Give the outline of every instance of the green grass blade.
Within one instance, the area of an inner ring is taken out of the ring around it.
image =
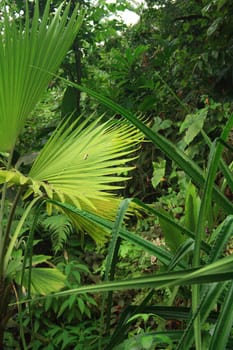
[[[156,305],[147,305],[149,306],[144,306],[142,313],[154,313],[167,320],[175,319],[180,320],[188,320],[190,316],[190,308],[188,307],[182,307],[170,306],[162,305],[164,306]],[[127,307],[126,307],[122,313],[122,318],[125,319],[132,316],[137,308],[139,306],[135,305],[131,305]],[[209,318],[207,318],[208,323],[209,322],[214,322],[217,320],[218,314],[216,311],[214,311],[210,313]]]
[[[179,261],[181,261],[189,252],[193,251],[194,245],[194,240],[190,238],[189,238],[182,244],[181,245],[178,249],[172,260],[169,265],[168,268],[169,271],[173,270],[177,265]]]
[[[121,201],[112,230],[112,238],[109,245],[109,250],[106,261],[106,265],[104,279],[105,281],[114,279],[115,270],[118,258],[118,254],[120,246],[121,240],[119,234],[123,221],[131,200],[129,199],[125,199]],[[110,330],[112,298],[112,291],[108,292],[106,312],[106,326],[105,328],[108,335]],[[104,310],[105,298],[103,298],[102,309],[101,316],[102,314],[102,320],[104,320]],[[101,342],[99,347],[101,350]]]
[[[211,202],[212,196],[212,190],[219,162],[220,155],[217,147],[213,143],[209,159],[209,166],[207,172],[207,176],[204,188],[203,196],[201,201],[198,219],[197,225],[195,242],[194,246],[193,267],[198,267],[200,264],[201,240],[204,235],[206,222]],[[196,313],[199,307],[200,297],[200,286],[195,284],[192,288],[192,306],[193,314],[197,314],[194,321],[194,326],[195,342],[196,350],[202,350],[201,325],[200,313]]]
[[[220,296],[224,290],[227,282],[225,283],[213,283],[210,285],[206,285],[202,291],[201,301],[200,302],[198,306],[198,312],[200,313],[201,317],[201,324],[203,325],[204,324],[214,308]],[[190,348],[193,342],[194,338],[193,329],[194,318],[190,313],[189,317],[189,321],[185,330],[175,350],[185,350]],[[216,321],[217,317],[217,314],[214,321]]]
[[[233,256],[228,256],[216,262],[197,269],[192,269],[184,271],[166,273],[131,279],[105,282],[95,285],[89,285],[52,294],[48,297],[61,297],[75,294],[92,293],[101,293],[113,290],[115,291],[145,288],[153,288],[157,289],[181,285],[203,284],[221,281],[231,280],[233,276],[232,269],[233,271]],[[40,297],[32,299],[35,301],[44,299],[46,297]],[[24,300],[20,303],[30,302],[31,300]]]
[[[224,161],[225,160],[221,159],[220,162],[219,166],[221,171],[222,171],[224,178],[225,176],[226,181],[230,188],[233,193],[233,182],[232,173],[229,167]],[[207,145],[211,148],[211,141],[204,131],[203,130],[202,135]],[[220,136],[219,141],[220,142],[225,142]],[[228,134],[229,133],[229,129],[228,128],[225,132]],[[233,116],[229,117],[232,118],[232,117]],[[230,125],[229,125],[230,127],[232,126]]]
[[[31,298],[31,272],[32,266],[33,244],[34,236],[36,225],[38,221],[41,209],[41,207],[43,203],[41,203],[36,210],[33,223],[29,233],[24,256],[22,270],[20,288],[21,286],[21,291],[23,290],[24,280],[24,275],[26,270],[27,260],[29,260],[28,273],[28,282],[26,290],[27,296],[27,298]],[[20,339],[22,340],[24,349],[27,349],[25,335],[23,321],[23,313],[20,307],[19,309],[19,313],[20,335]],[[28,312],[31,318],[31,306],[29,303],[28,308]]]
[[[212,193],[215,179],[216,175],[219,165],[223,149],[223,145],[219,142],[217,145],[214,142],[211,147],[208,166],[206,179],[204,187],[203,196],[201,202],[199,214],[198,219],[196,235],[194,248],[193,267],[198,267],[200,264],[201,240],[204,235],[205,231],[206,220],[207,220],[212,198]],[[201,342],[201,323],[200,314],[198,313],[194,322],[195,339],[196,349],[201,350],[202,347]],[[193,313],[195,314],[198,308],[200,297],[200,286],[195,284],[192,288],[192,305]],[[233,115],[228,122],[222,133],[221,138],[226,139],[229,132],[232,126],[233,122]]]
[[[225,349],[227,344],[228,338],[232,330],[233,320],[233,310],[232,306],[233,294],[233,282],[231,282],[231,284],[222,307],[214,332],[211,338],[211,343],[209,349],[210,350],[221,349]]]
[[[121,202],[117,213],[115,222],[113,223],[112,232],[112,238],[109,245],[109,249],[106,261],[106,264],[104,278],[105,281],[110,280],[108,279],[112,280],[114,276],[114,272],[117,258],[118,250],[116,250],[116,246],[117,240],[119,237],[119,232],[121,228],[124,218],[125,215],[130,203],[131,199],[125,199],[121,201]]]
[[[215,240],[212,244],[212,248],[209,256],[208,263],[210,263],[215,261],[224,253],[224,249],[227,243],[232,236],[233,234],[233,215],[230,215],[226,217],[226,218],[216,230],[217,234]]]

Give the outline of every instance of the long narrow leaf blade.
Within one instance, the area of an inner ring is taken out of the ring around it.
[[[89,285],[56,293],[50,296],[52,297],[66,296],[68,295],[88,293],[101,293],[115,290],[113,291],[147,288],[153,288],[157,289],[174,286],[183,285],[202,284],[231,280],[233,276],[233,256],[228,256],[228,257],[221,259],[216,263],[210,264],[202,268],[183,271],[160,274],[137,278],[124,280],[106,282],[95,285]],[[45,299],[42,296],[33,300]],[[23,303],[31,301],[29,300],[24,300]]]
[[[232,306],[233,294],[233,282],[231,282],[231,285],[229,289],[222,307],[218,321],[214,330],[214,333],[211,339],[211,343],[209,349],[210,350],[221,349],[225,349],[227,344],[228,338],[232,330],[233,320],[233,310]]]

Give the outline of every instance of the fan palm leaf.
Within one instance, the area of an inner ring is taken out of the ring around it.
[[[130,178],[124,175],[135,167],[126,164],[135,158],[135,151],[142,139],[142,134],[128,123],[121,120],[102,122],[102,117],[98,118],[94,121],[90,122],[92,116],[83,122],[77,121],[69,127],[65,124],[61,125],[49,140],[35,161],[28,175],[34,183],[41,183],[49,198],[72,204],[79,208],[87,211],[91,211],[113,221],[120,201],[113,192],[123,186],[118,184]],[[88,232],[95,240],[100,242],[104,237],[106,232],[86,220],[66,211],[78,228]]]
[[[0,152],[9,152],[14,148],[17,138],[25,123],[25,121],[41,97],[51,78],[51,74],[57,70],[73,41],[78,31],[82,20],[82,16],[77,17],[78,10],[77,6],[70,17],[70,3],[59,7],[55,14],[51,18],[50,11],[50,4],[51,0],[48,0],[42,17],[40,17],[39,10],[39,1],[35,2],[34,14],[31,22],[29,16],[28,6],[26,6],[26,16],[24,24],[20,23],[20,19],[12,18],[6,10],[3,20],[3,28],[0,34],[0,143]]]
[[[73,124],[68,129],[66,124],[62,125],[53,135],[43,149],[31,168],[29,175],[33,180],[41,181],[52,184],[59,197],[60,193],[72,200],[75,205],[81,207],[80,203],[85,203],[94,207],[91,200],[103,198],[106,200],[109,194],[106,190],[110,191],[120,188],[120,186],[112,184],[126,179],[122,174],[132,169],[132,166],[126,166],[125,163],[129,160],[127,156],[136,150],[132,145],[136,145],[141,139],[140,133],[133,127],[122,121],[115,123],[113,121],[101,123],[101,117],[88,125],[89,118],[75,128]],[[134,155],[131,160],[136,156]]]
[[[6,183],[26,186],[27,190],[24,197],[34,194],[36,196],[45,196],[50,199],[62,202],[68,203],[80,209],[92,212],[105,218],[113,221],[121,199],[114,194],[116,190],[122,187],[122,182],[129,178],[129,172],[135,167],[130,164],[137,157],[135,154],[143,138],[142,134],[133,126],[126,121],[119,120],[115,121],[111,120],[103,122],[101,117],[91,122],[92,116],[82,122],[80,118],[68,127],[68,122],[60,125],[47,142],[32,166],[32,167],[27,177],[18,171],[13,169],[9,170],[0,170],[0,183]],[[89,234],[99,243],[104,240],[107,233],[101,228],[87,220],[67,210],[62,209],[72,220],[78,229]]]

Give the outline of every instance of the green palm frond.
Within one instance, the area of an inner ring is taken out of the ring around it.
[[[111,120],[103,122],[101,117],[90,123],[92,116],[83,122],[77,121],[70,126],[67,124],[61,124],[48,141],[33,164],[28,176],[23,175],[19,171],[12,169],[8,171],[0,169],[0,183],[6,182],[9,186],[13,184],[18,185],[23,185],[28,189],[24,197],[25,198],[32,194],[35,196],[39,196],[62,202],[68,203],[80,209],[92,212],[109,220],[114,220],[121,198],[120,200],[113,192],[122,187],[121,183],[129,178],[129,172],[135,167],[128,164],[136,158],[135,153],[143,139],[142,134],[133,126],[126,121],[119,120],[115,121]],[[108,232],[87,220],[77,215],[79,214],[73,214],[67,210],[63,210],[72,220],[80,231],[88,232],[97,242],[101,243]]]
[[[56,195],[53,199],[59,198],[63,202],[71,203],[81,209],[85,206],[95,209],[94,201],[107,200],[111,201],[112,196],[111,192],[123,186],[113,185],[129,178],[123,175],[134,168],[125,164],[136,157],[133,155],[127,157],[135,151],[135,146],[139,144],[142,140],[142,135],[133,127],[126,122],[120,121],[116,122],[110,121],[101,123],[101,117],[92,122],[88,126],[89,118],[78,126],[72,125],[68,128],[66,124],[60,126],[47,143],[39,155],[32,167],[29,173],[29,177],[34,180],[48,184],[52,190]]]
[[[27,289],[30,278],[30,282],[31,294],[34,295],[47,295],[60,290],[64,288],[65,286],[65,282],[66,278],[64,274],[59,270],[57,268],[41,267],[32,267],[32,268],[29,274],[29,269],[26,269],[24,273],[24,279],[23,284],[25,289]],[[16,282],[18,282],[17,280],[16,278]]]
[[[115,196],[113,192],[121,187],[118,183],[128,179],[130,177],[124,175],[134,168],[126,163],[135,159],[135,152],[143,138],[141,133],[133,126],[121,120],[102,122],[101,117],[90,123],[92,116],[79,124],[79,120],[69,127],[65,124],[61,125],[51,137],[39,155],[32,167],[29,174],[30,179],[35,183],[41,184],[49,198],[72,204],[81,209],[93,212],[102,216],[108,219],[114,220],[120,199]],[[102,242],[107,232],[86,220],[70,213],[67,210],[66,213],[72,220],[79,230],[87,232],[98,242]]]
[[[15,144],[17,138],[25,123],[25,121],[41,97],[51,78],[51,73],[55,72],[59,66],[72,43],[78,31],[82,20],[82,16],[77,18],[78,8],[76,7],[71,16],[69,16],[70,10],[70,3],[64,6],[61,5],[52,17],[49,13],[51,0],[48,0],[42,17],[40,19],[39,10],[39,1],[35,1],[34,15],[31,23],[29,19],[28,7],[26,5],[26,15],[25,24],[19,23],[6,12],[4,18],[4,24],[3,29],[0,34],[0,138],[0,152],[10,152]]]
[[[22,284],[26,291],[30,291],[34,295],[45,295],[54,292],[58,291],[65,287],[65,283],[66,279],[65,275],[58,269],[55,266],[51,267],[51,261],[50,263],[51,256],[43,255],[33,255],[32,260],[32,267],[30,267],[30,260],[27,258],[25,268],[23,261],[24,259],[23,252],[20,248],[19,250],[13,252],[7,268],[7,276],[12,280],[19,286]],[[23,282],[22,279],[22,272],[23,274]],[[41,267],[42,264],[46,266]]]

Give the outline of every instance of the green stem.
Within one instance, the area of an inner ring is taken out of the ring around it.
[[[155,71],[156,75],[160,80],[166,87],[170,93],[175,99],[178,103],[179,104],[181,105],[187,114],[189,114],[191,111],[191,109],[184,103],[183,102],[177,95],[174,91],[168,84],[161,76],[158,72],[156,72]]]
[[[7,267],[11,257],[13,249],[14,249],[15,243],[26,220],[31,210],[36,202],[41,199],[41,197],[37,197],[33,199],[24,212],[24,213],[19,222],[11,239],[6,253],[4,259],[3,272],[5,275],[7,268]]]
[[[4,348],[3,342],[5,329],[7,324],[10,317],[14,315],[15,311],[15,307],[10,309],[9,310],[8,306],[11,296],[11,286],[7,281],[0,278],[0,349]]]
[[[6,181],[3,185],[2,189],[2,193],[0,211],[0,277],[2,276],[3,270],[3,264],[5,252],[4,249],[5,249],[6,233],[4,233],[3,228],[3,221],[5,204],[7,189],[7,183]],[[6,170],[9,170],[11,166],[13,156],[14,148],[13,148],[8,158],[7,167],[6,165]]]
[[[0,214],[0,229],[2,232],[2,221],[4,213],[4,206],[6,197],[7,187],[7,182],[5,182],[3,186],[2,193],[1,203]],[[14,149],[13,149],[10,154],[8,158],[8,160],[6,170],[8,170],[10,169],[13,156]]]
[[[12,205],[8,220],[7,225],[5,232],[5,239],[3,243],[3,252],[6,249],[9,242],[10,235],[10,231],[13,220],[13,219],[17,206],[19,200],[22,192],[22,187],[20,187],[17,192],[16,196]]]

